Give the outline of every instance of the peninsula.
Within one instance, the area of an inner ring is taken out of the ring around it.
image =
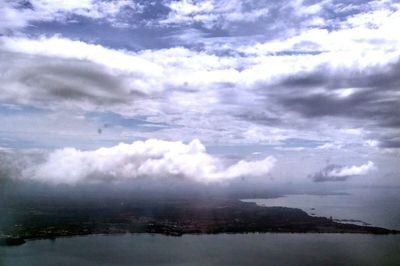
[[[350,233],[373,234],[396,234],[400,231],[370,226],[364,226],[339,222],[329,218],[311,216],[299,209],[282,207],[263,207],[233,199],[225,199],[179,200],[175,199],[162,201],[154,200],[138,200],[127,202],[119,202],[95,204],[65,204],[58,202],[43,204],[31,203],[5,210],[12,219],[10,223],[3,223],[1,230],[3,236],[0,240],[0,245],[12,245],[23,244],[25,240],[40,239],[54,239],[58,237],[97,234],[135,233],[152,233],[179,236],[186,234],[248,233],[260,232],[289,233]]]

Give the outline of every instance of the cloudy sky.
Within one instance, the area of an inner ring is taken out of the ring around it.
[[[365,0],[289,0],[153,0],[0,0],[0,174],[16,178],[29,178],[56,183],[75,183],[84,180],[108,180],[172,176],[208,183],[251,176],[276,182],[388,184],[400,184],[400,33],[400,3],[396,0],[369,1]]]

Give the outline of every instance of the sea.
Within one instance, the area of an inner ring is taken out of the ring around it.
[[[245,202],[253,202],[260,206],[270,207],[271,206],[280,206],[296,208],[306,211],[309,215],[316,216],[332,217],[332,219],[341,220],[347,220],[347,222],[364,225],[364,224],[400,230],[400,188],[396,187],[394,188],[388,187],[382,188],[361,187],[357,188],[349,188],[327,193],[291,194],[280,197],[265,199],[261,198],[251,199],[241,199]]]
[[[255,234],[188,235],[178,237],[148,234],[98,235],[30,241],[21,246],[9,247],[0,247],[0,265],[42,266],[83,265],[93,266],[110,265],[278,265],[400,265],[400,235],[331,234],[309,234],[277,233]],[[281,206],[301,208],[311,215],[331,217],[335,219],[352,220],[393,229],[400,229],[400,188],[390,188],[373,189],[365,188],[353,188],[330,194],[292,194],[272,199],[243,199],[244,201],[253,202],[262,206]]]

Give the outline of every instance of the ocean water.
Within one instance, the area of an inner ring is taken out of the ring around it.
[[[68,266],[72,265],[76,266],[129,265],[277,265],[400,265],[400,236],[396,235],[383,236],[352,234],[271,234],[248,234],[192,235],[185,235],[181,237],[175,237],[145,234],[137,235],[119,235],[101,236],[97,235],[84,237],[60,238],[55,241],[45,240],[31,241],[22,246],[0,248],[0,265],[37,266]]]
[[[341,190],[336,193],[328,195],[305,194],[292,194],[277,198],[269,199],[247,199],[241,200],[247,202],[254,202],[261,206],[281,206],[299,208],[311,215],[318,216],[331,217],[335,219],[345,219],[358,220],[376,226],[400,230],[400,188],[350,188]]]

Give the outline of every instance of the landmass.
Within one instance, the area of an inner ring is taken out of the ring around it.
[[[395,234],[399,231],[377,227],[343,223],[336,221],[331,218],[310,216],[304,211],[296,208],[276,207],[262,207],[255,204],[232,199],[225,199],[175,200],[136,200],[128,202],[86,203],[67,204],[60,202],[40,203],[30,202],[9,207],[1,211],[8,217],[13,217],[7,222],[3,221],[0,231],[0,245],[14,245],[23,244],[26,240],[39,239],[53,239],[60,237],[96,234],[134,233],[152,233],[176,236],[187,234],[247,233],[262,233],[271,232],[294,233],[350,233],[373,234]]]

